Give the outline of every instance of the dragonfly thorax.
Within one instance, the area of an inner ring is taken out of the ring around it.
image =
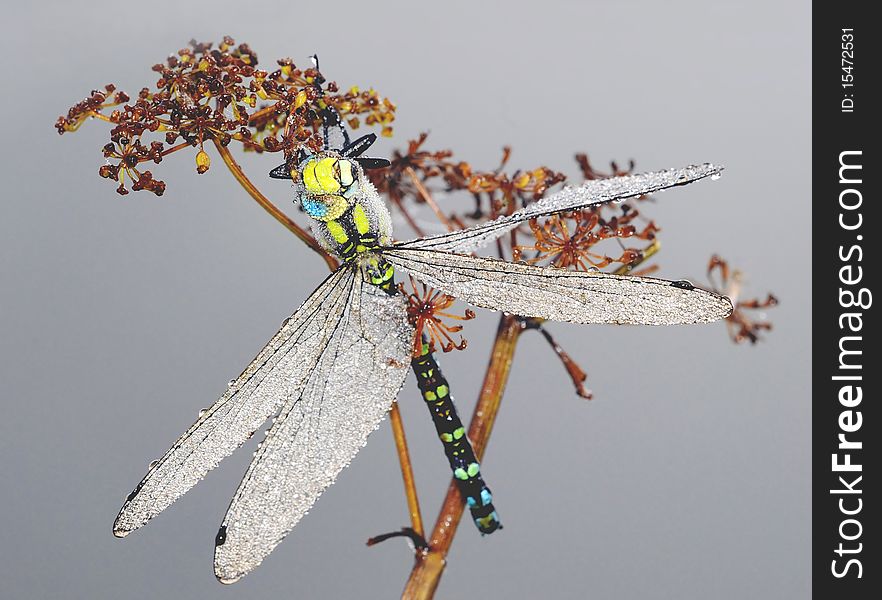
[[[311,156],[301,162],[292,174],[299,183],[299,198],[302,208],[312,219],[311,227],[315,236],[323,247],[347,263],[359,257],[361,263],[368,260],[367,254],[375,254],[380,247],[388,244],[391,236],[391,219],[387,208],[357,162],[342,157],[332,151]]]

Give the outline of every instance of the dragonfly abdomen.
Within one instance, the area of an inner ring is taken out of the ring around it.
[[[482,534],[489,534],[502,527],[492,501],[492,494],[482,478],[479,463],[452,400],[448,383],[427,344],[423,342],[421,355],[412,360],[412,367],[417,378],[418,387],[431,412],[432,418],[442,443],[457,485],[471,513],[474,523]]]

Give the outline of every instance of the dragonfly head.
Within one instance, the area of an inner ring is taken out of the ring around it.
[[[337,219],[345,213],[354,205],[359,191],[363,173],[357,162],[345,158],[334,152],[324,152],[303,158],[291,172],[291,176],[300,187],[300,203],[307,214],[314,219],[325,222]]]
[[[315,220],[327,222],[337,219],[355,205],[365,179],[364,169],[384,168],[390,164],[386,159],[363,157],[362,153],[376,141],[376,134],[368,134],[354,141],[347,141],[340,150],[326,149],[313,155],[302,149],[297,155],[270,172],[270,177],[281,179],[291,179],[299,189],[298,194],[301,205],[307,214]]]
[[[279,166],[270,173],[271,177],[290,179],[294,182],[299,200],[304,211],[314,219],[325,222],[337,219],[348,211],[355,203],[364,176],[362,168],[356,160],[347,158],[335,151],[329,150],[314,154],[301,153],[293,160]]]

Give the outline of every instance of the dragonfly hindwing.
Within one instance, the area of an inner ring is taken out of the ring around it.
[[[273,413],[277,412],[288,398],[299,395],[312,366],[323,349],[320,344],[324,322],[338,320],[348,298],[348,282],[351,277],[350,270],[340,270],[328,277],[291,317],[219,399],[200,415],[198,419],[150,469],[134,491],[129,495],[114,524],[114,534],[121,537],[144,525],[187,491],[250,437]]]
[[[289,396],[279,415],[256,454],[232,501],[218,536],[215,554],[215,573],[223,583],[232,583],[256,567],[288,533],[361,448],[389,409],[403,383],[411,361],[413,330],[407,320],[405,301],[401,295],[390,295],[363,281],[360,271],[352,269],[346,283],[350,291],[340,302],[342,309],[333,321],[322,320],[321,352],[308,365],[310,371],[299,395]]]
[[[581,323],[664,325],[708,322],[727,317],[732,309],[731,301],[727,298],[682,282],[635,276],[621,276],[597,272],[581,272],[502,261],[498,259],[470,256],[432,250],[396,246],[384,250],[384,255],[394,266],[410,273],[427,284],[474,305],[494,310],[558,321]]]

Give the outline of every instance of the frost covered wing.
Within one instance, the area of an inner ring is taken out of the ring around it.
[[[724,318],[730,314],[733,306],[728,298],[693,286],[687,282],[632,276],[622,276],[597,272],[582,272],[508,262],[497,259],[470,256],[432,250],[395,247],[384,250],[384,255],[395,267],[406,271],[430,286],[477,306],[524,316],[579,323],[664,325],[708,322]]]
[[[556,213],[578,209],[657,192],[665,189],[690,183],[709,177],[718,177],[724,168],[708,163],[636,175],[589,181],[578,187],[567,187],[559,192],[542,199],[514,213],[467,229],[399,243],[397,247],[416,248],[426,248],[459,252],[469,252],[494,240],[527,220]]]
[[[144,525],[187,491],[252,435],[269,417],[280,409],[286,401],[299,396],[312,365],[316,362],[326,343],[325,323],[337,322],[344,310],[356,275],[351,269],[343,268],[328,277],[287,321],[238,378],[231,382],[226,392],[209,408],[200,414],[199,418],[175,443],[160,460],[152,464],[144,478],[126,500],[113,526],[114,535],[122,537]]]
[[[258,450],[231,503],[217,536],[214,562],[216,575],[222,583],[232,583],[258,566],[296,524],[366,442],[368,435],[375,430],[395,399],[410,366],[413,331],[407,320],[405,301],[401,295],[390,296],[357,277],[344,312],[337,322],[329,324],[331,333],[321,355],[311,362],[312,369],[300,395],[287,402]]]

